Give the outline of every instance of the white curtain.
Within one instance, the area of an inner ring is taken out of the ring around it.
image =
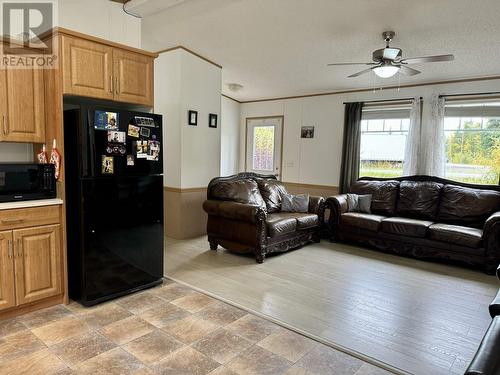
[[[416,96],[413,100],[410,112],[410,121],[408,134],[406,139],[404,159],[403,170],[403,175],[406,176],[415,175],[419,173],[419,153],[421,138],[421,98]]]
[[[445,146],[444,123],[445,99],[437,95],[433,95],[429,103],[430,111],[427,120],[421,125],[420,143],[418,173],[433,176],[444,177],[445,173]]]

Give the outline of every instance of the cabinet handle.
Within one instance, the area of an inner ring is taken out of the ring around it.
[[[24,219],[1,219],[2,223],[9,224],[13,224],[20,223],[24,222]]]
[[[11,240],[8,240],[8,255],[9,259],[12,259],[13,257],[13,245]]]
[[[8,135],[10,133],[9,122],[9,121],[7,114],[5,117],[5,121],[7,132]]]
[[[116,86],[115,84],[116,88],[115,86],[116,90],[116,94],[120,94],[119,85],[119,77],[116,77]]]
[[[17,245],[18,243],[17,250],[17,256],[20,257],[22,256],[22,242],[20,238],[18,239],[17,240]]]
[[[4,115],[2,116],[3,124],[2,122],[3,130],[4,135],[8,134],[7,133],[6,128],[6,115]]]
[[[112,93],[113,93],[113,76],[111,75],[110,74],[109,79],[110,83],[109,92]]]

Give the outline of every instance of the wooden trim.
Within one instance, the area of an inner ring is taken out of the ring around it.
[[[106,45],[113,47],[118,48],[129,51],[152,57],[157,58],[159,54],[155,52],[146,51],[138,48],[132,47],[97,37],[71,30],[60,27],[55,27],[52,31],[54,35],[58,34],[62,34],[84,39]]]
[[[337,186],[323,185],[307,184],[303,183],[289,182],[283,181],[284,184],[290,185],[295,187],[304,188],[314,189],[329,190],[337,190],[340,188]]]
[[[236,99],[222,93],[221,92],[221,96],[234,101],[240,104],[242,103],[242,102]]]
[[[0,312],[0,320],[6,319],[12,317],[21,315],[48,307],[60,304],[67,304],[63,295],[58,295],[56,296],[47,298],[43,300],[30,303],[21,306],[17,306]]]
[[[481,81],[496,80],[500,80],[500,75],[498,76],[490,76],[473,78],[452,80],[437,81],[420,83],[404,85],[400,86],[389,86],[381,87],[377,90],[385,90],[396,89],[401,88],[401,89],[414,87],[427,86],[448,84],[459,83],[464,83]],[[241,101],[242,104],[249,103],[254,103],[261,102],[282,100],[302,98],[311,97],[344,94],[364,92],[368,92],[373,91],[373,88],[365,88],[361,89],[347,90],[312,94],[298,95],[294,96],[280,97],[272,98]]]
[[[205,192],[207,191],[207,187],[203,187],[185,188],[180,188],[174,187],[164,186],[164,191],[179,193],[186,193],[201,192]]]
[[[221,69],[222,69],[222,66],[203,56],[186,47],[182,45],[179,45],[174,47],[158,51],[156,53],[157,56],[162,53],[173,51],[179,49],[181,49],[205,61]]]

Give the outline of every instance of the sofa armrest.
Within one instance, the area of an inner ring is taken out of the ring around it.
[[[483,238],[485,246],[486,254],[486,266],[488,273],[493,273],[498,266],[500,262],[500,210],[491,215],[486,221],[483,228]]]
[[[500,315],[500,290],[499,290],[496,295],[492,302],[490,303],[489,308],[489,312],[491,317],[493,318]]]
[[[474,357],[464,375],[496,375],[500,374],[500,358],[498,355],[500,348],[500,317],[496,316],[492,321],[482,340],[480,345]]]
[[[308,213],[320,214],[322,207],[324,203],[324,198],[320,196],[310,196],[309,201]]]
[[[347,195],[343,194],[341,195],[332,196],[326,199],[325,206],[328,209],[330,209],[330,213],[329,222],[333,224],[338,224],[340,221],[340,216],[344,213],[348,212]]]
[[[254,223],[265,218],[266,214],[262,207],[254,205],[244,204],[235,202],[214,200],[206,200],[203,204],[203,208],[208,215],[219,216],[229,219]]]

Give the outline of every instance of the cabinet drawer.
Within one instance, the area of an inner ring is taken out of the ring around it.
[[[60,206],[55,205],[53,206],[48,206],[28,208],[5,210],[0,210],[0,231],[35,226],[60,223]]]

